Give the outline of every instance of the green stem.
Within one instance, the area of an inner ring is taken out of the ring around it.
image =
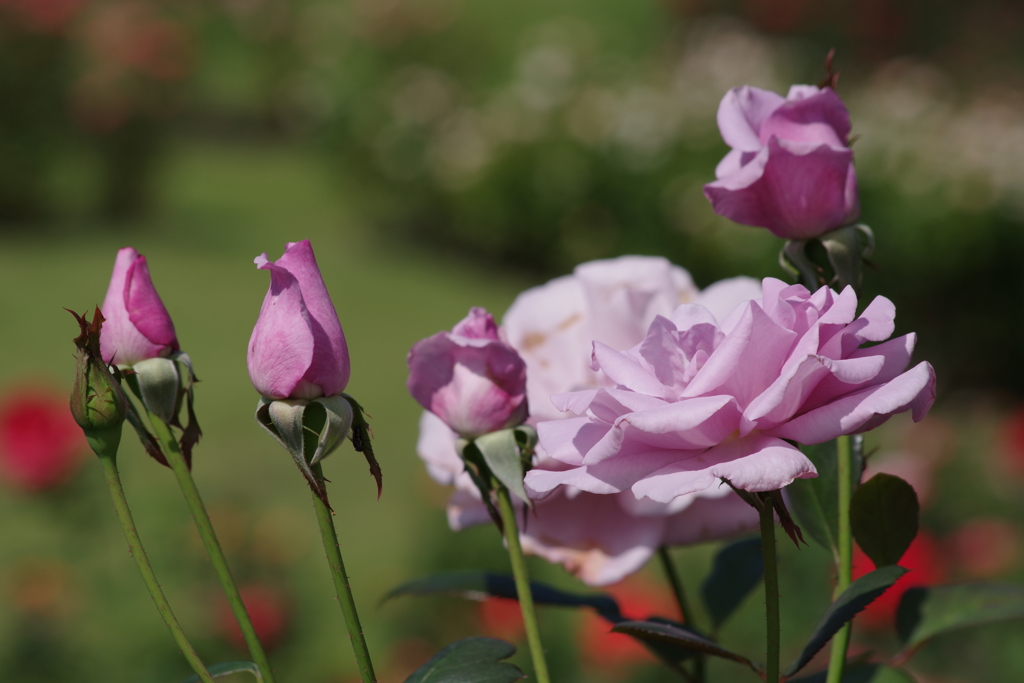
[[[696,627],[687,601],[682,583],[668,547],[662,545],[658,551],[659,560],[671,586],[679,608],[682,622],[692,628]],[[705,661],[703,655],[699,654],[694,659],[693,680],[697,683],[703,683],[705,679]]]
[[[852,494],[852,465],[851,440],[849,436],[840,436],[837,440],[838,506],[838,547],[837,580],[833,598],[837,597],[852,583],[852,565],[853,545],[850,521],[850,502]],[[826,683],[840,683],[843,675],[852,624],[848,622],[835,636],[832,642],[829,665]]]
[[[691,615],[685,595],[684,589],[680,580],[673,560],[667,547],[661,546],[658,551],[658,556],[665,574],[670,584],[680,611],[681,618],[681,622],[688,625],[693,626]]]
[[[780,657],[780,626],[779,595],[774,516],[774,507],[771,499],[762,499],[762,505],[759,511],[763,554],[766,612],[767,648],[766,659],[766,683],[779,683]]]
[[[314,494],[312,497],[337,596],[344,616],[349,636],[363,683],[373,683],[377,682],[369,652],[362,629],[353,595],[345,569],[333,520],[333,514],[326,503]],[[324,481],[321,465],[319,463],[311,467],[318,480]]]
[[[521,548],[516,518],[507,487],[499,482],[495,481],[499,511],[503,524],[518,597],[524,621],[527,638],[538,683],[550,683],[546,660],[542,645],[524,556]]]
[[[187,661],[203,683],[213,683],[213,679],[185,635],[180,625],[176,619],[157,579],[139,538],[124,492],[114,457],[107,455],[100,455],[100,459],[118,518],[122,525],[131,554],[134,558],[157,609]]]
[[[219,543],[211,521],[191,473],[169,426],[151,413],[149,417],[151,425],[162,443],[166,456],[189,508],[197,529],[253,659],[259,668],[265,683],[274,683],[269,662],[235,582],[223,551]]]

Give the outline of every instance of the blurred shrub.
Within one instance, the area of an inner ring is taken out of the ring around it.
[[[146,207],[154,160],[160,151],[166,118],[173,112],[180,82],[190,73],[192,66],[188,13],[155,0],[1,0],[0,5],[0,115],[0,223],[17,223],[40,218],[53,211],[52,177],[69,156],[83,152],[94,160],[99,175],[97,209],[106,217],[120,219],[136,215]]]

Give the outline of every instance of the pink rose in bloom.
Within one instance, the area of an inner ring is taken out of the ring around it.
[[[669,318],[657,316],[643,341],[624,353],[595,341],[593,352],[594,369],[600,369],[614,386],[555,395],[555,406],[579,417],[538,424],[540,443],[547,455],[567,466],[561,470],[533,470],[525,477],[528,488],[543,493],[565,485],[598,494],[617,494],[630,490],[634,496],[668,504],[679,497],[720,488],[723,477],[748,492],[780,489],[798,478],[816,476],[813,465],[790,441],[816,445],[842,435],[870,430],[898,412],[911,410],[916,421],[922,419],[934,401],[935,380],[933,368],[924,361],[906,372],[916,337],[912,334],[860,349],[865,342],[884,342],[894,331],[895,308],[889,300],[879,296],[856,318],[857,297],[850,286],[838,294],[825,286],[812,295],[805,287],[765,278],[762,299],[743,303],[720,324],[702,305],[683,304]]]
[[[105,320],[101,332],[101,353],[105,362],[121,365],[133,365],[140,361],[157,357],[166,357],[179,349],[173,323],[152,283],[146,259],[131,247],[126,247],[118,251],[108,290],[101,309]]]
[[[416,343],[409,352],[407,360],[410,372],[407,387],[412,396],[425,408],[437,416],[462,437],[470,438],[522,424],[528,415],[525,364],[518,354],[503,338],[491,315],[481,308],[476,307],[449,332],[440,332]]]
[[[777,236],[787,239],[810,239],[856,220],[860,211],[853,157],[848,141],[851,126],[847,109],[833,89],[794,84],[785,98],[773,92],[747,86],[730,90],[720,104],[717,119],[723,139],[732,149],[716,168],[716,181],[705,185],[704,192],[718,214],[742,224],[765,227]]]
[[[581,264],[573,273],[521,293],[503,318],[509,341],[527,364],[527,390],[532,413],[531,424],[566,417],[551,404],[551,394],[605,385],[609,380],[588,367],[592,339],[606,340],[627,349],[643,339],[650,322],[658,315],[669,315],[682,302],[699,302],[723,316],[742,301],[761,296],[759,283],[746,277],[719,282],[700,292],[687,272],[662,258],[629,256]],[[758,525],[756,512],[727,489],[714,489],[665,504],[638,500],[630,491],[616,496],[603,496],[564,487],[535,502],[536,511],[520,534],[525,551],[560,564],[590,585],[612,584],[641,568],[662,545],[687,544],[716,539],[753,529]],[[456,434],[434,415],[426,412],[421,419],[417,450],[435,481],[457,488],[448,505],[449,525],[456,530],[491,521],[455,449]],[[564,470],[567,465],[547,457],[541,449],[533,467],[540,470]]]
[[[524,551],[561,565],[589,585],[597,586],[615,583],[642,568],[661,546],[690,544],[723,538],[757,528],[757,514],[727,488],[709,490],[699,495],[685,496],[669,505],[638,500],[629,492],[616,496],[603,496],[564,487],[534,502],[536,512],[521,531],[521,541]],[[421,417],[417,452],[424,461],[432,478],[439,483],[456,487],[447,505],[448,525],[456,531],[491,521],[478,492],[456,451],[456,434],[432,413],[426,412]],[[564,467],[562,463],[540,456],[534,470]]]
[[[270,399],[312,399],[340,394],[346,387],[350,374],[350,363],[346,341],[338,317],[319,270],[309,240],[287,244],[283,256],[274,262],[269,261],[265,252],[254,260],[258,268],[270,271],[271,281],[249,343],[247,363],[251,382],[261,395]]]
[[[64,483],[79,469],[86,451],[86,444],[81,430],[68,410],[66,398],[30,389],[10,391],[0,406],[0,473],[7,482],[25,491],[41,491]]]

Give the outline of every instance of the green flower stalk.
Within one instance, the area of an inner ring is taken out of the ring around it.
[[[123,424],[128,416],[129,403],[120,385],[120,373],[116,369],[112,371],[103,360],[100,351],[100,333],[104,318],[97,308],[91,323],[74,312],[82,333],[75,341],[77,347],[76,374],[70,400],[71,412],[84,433],[93,451],[99,456],[117,515],[124,531],[129,548],[160,615],[189,664],[203,683],[213,683],[213,679],[181,628],[162,590],[140,540],[120,479],[116,464],[116,458]]]
[[[313,492],[317,518],[342,612],[363,683],[377,682],[337,540],[320,463],[350,435],[355,448],[366,456],[380,493],[381,473],[374,457],[362,409],[356,401],[343,393],[349,379],[350,362],[344,333],[318,267],[309,240],[288,244],[283,255],[272,263],[264,253],[255,259],[258,268],[270,272],[271,282],[250,340],[247,361],[251,381],[262,397],[256,411],[257,421],[288,451]]]
[[[146,259],[129,246],[118,251],[103,307],[110,319],[100,335],[98,351],[106,363],[116,363],[142,406],[156,437],[147,428],[135,407],[126,399],[127,418],[135,429],[148,453],[159,462],[173,470],[208,554],[252,656],[259,667],[265,683],[274,683],[270,666],[241,598],[191,473],[191,450],[202,435],[193,409],[195,376],[189,356],[181,352],[173,323],[152,282]],[[180,440],[175,438],[172,427],[181,430]],[[184,424],[178,419],[183,410],[187,418]]]

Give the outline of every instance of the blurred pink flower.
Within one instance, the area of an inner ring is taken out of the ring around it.
[[[350,374],[350,363],[346,340],[336,312],[321,275],[309,239],[295,243],[287,243],[284,255],[274,262],[269,261],[265,253],[254,259],[258,269],[270,270],[271,282],[249,342],[247,362],[251,381],[260,395],[272,399],[312,399],[340,394],[346,387]]]
[[[165,357],[179,349],[173,323],[151,281],[146,258],[130,247],[125,247],[118,251],[108,290],[101,309],[105,321],[101,333],[101,352],[105,362],[121,365],[133,365],[140,361],[156,357]]]
[[[532,470],[525,478],[528,488],[542,493],[565,485],[601,495],[631,491],[637,497],[668,504],[682,496],[717,489],[726,478],[739,488],[755,492],[782,488],[797,478],[816,476],[812,464],[790,441],[816,445],[841,435],[871,430],[895,413],[910,410],[919,421],[934,402],[935,381],[933,368],[925,361],[905,372],[916,338],[913,334],[861,349],[862,343],[884,341],[893,333],[895,309],[891,302],[879,296],[856,318],[857,295],[848,287],[840,295],[825,287],[812,295],[806,288],[768,278],[763,281],[763,298],[739,305],[721,325],[700,305],[682,305],[668,318],[656,317],[642,343],[623,353],[595,341],[592,361],[615,386],[555,395],[555,406],[580,417],[538,424],[540,443],[547,455],[569,466],[560,471]]]
[[[521,293],[504,317],[509,341],[527,364],[527,385],[533,423],[565,417],[551,405],[550,394],[601,385],[608,380],[588,367],[589,351],[594,338],[627,348],[642,340],[649,323],[659,314],[670,314],[680,303],[698,301],[722,317],[739,302],[760,296],[760,285],[747,277],[719,282],[700,293],[685,270],[657,257],[630,256],[582,264],[571,274]],[[717,489],[664,504],[637,500],[630,491],[617,496],[601,496],[565,487],[535,502],[536,515],[532,515],[520,535],[525,551],[561,565],[590,585],[609,585],[640,569],[660,546],[693,543],[720,538],[756,528],[757,515],[727,489]],[[417,450],[435,481],[456,487],[448,506],[449,525],[456,530],[490,521],[478,493],[455,450],[456,434],[434,415],[426,412],[421,419]],[[539,470],[560,469],[566,466],[539,451],[534,467]]]
[[[407,360],[410,372],[406,387],[414,398],[462,437],[471,438],[523,423],[528,416],[525,364],[518,354],[503,338],[491,315],[481,308],[470,309],[470,313],[449,332],[440,332],[416,343],[409,352]]]
[[[85,58],[73,90],[74,113],[79,124],[94,133],[106,133],[118,128],[136,117],[163,118],[174,109],[171,84],[183,80],[193,69],[193,42],[187,24],[162,11],[160,3],[132,0],[115,0],[111,2],[92,3],[75,35]]]
[[[39,33],[48,34],[60,34],[76,16],[84,0],[0,0],[0,9],[8,8],[14,12],[23,23],[28,30]]]
[[[742,224],[765,227],[778,236],[787,239],[809,239],[856,220],[860,210],[852,152],[848,144],[850,122],[848,110],[832,89],[794,84],[785,98],[773,92],[747,86],[730,90],[723,99],[718,110],[718,124],[724,140],[732,149],[716,168],[716,181],[705,185],[704,192],[718,214]]]
[[[289,622],[289,607],[287,601],[281,592],[268,585],[260,583],[253,583],[241,587],[239,591],[260,642],[265,648],[271,649],[280,643],[288,630]],[[221,633],[236,647],[243,651],[247,648],[244,638],[227,601],[222,599],[219,604],[218,617]]]
[[[11,485],[26,491],[40,491],[60,485],[76,473],[82,464],[86,446],[82,431],[75,422],[69,411],[66,397],[44,392],[38,389],[25,387],[8,391],[0,406],[0,474]]]

